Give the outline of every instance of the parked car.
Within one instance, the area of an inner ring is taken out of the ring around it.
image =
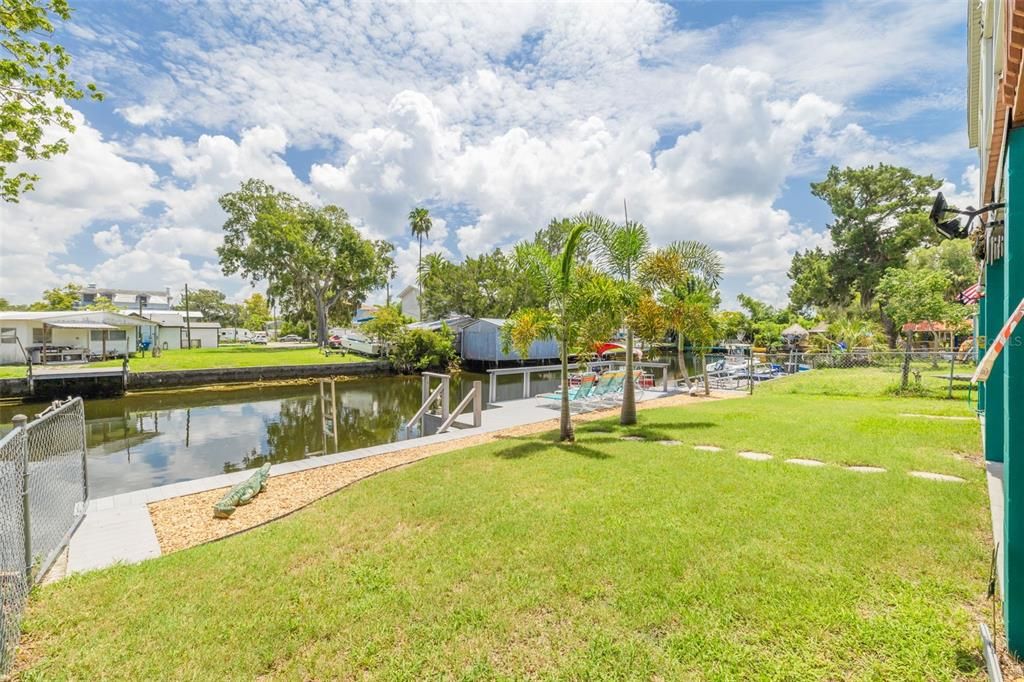
[[[268,343],[268,335],[264,332],[255,332],[250,340],[250,343],[255,344],[262,344],[264,345]]]
[[[279,341],[281,342],[294,343],[301,342],[302,338],[295,334],[290,334],[280,337]]]

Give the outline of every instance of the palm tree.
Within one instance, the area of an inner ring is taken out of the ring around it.
[[[640,223],[628,220],[620,225],[598,216],[594,216],[595,232],[598,239],[598,247],[594,255],[598,263],[603,266],[607,273],[619,281],[622,288],[623,299],[628,307],[633,307],[640,296],[639,287],[635,286],[633,279],[638,267],[649,251],[650,241],[646,228]],[[635,386],[632,380],[634,360],[633,356],[634,342],[632,326],[626,321],[626,380],[623,386],[623,396],[620,420],[621,425],[636,424]]]
[[[448,310],[450,298],[445,296],[445,271],[452,266],[443,256],[437,253],[429,253],[421,261],[418,279],[421,287],[420,300],[421,320],[424,315],[433,319],[456,311]]]
[[[686,337],[704,337],[714,326],[711,322],[712,294],[717,287],[724,271],[721,258],[717,252],[705,243],[693,240],[680,240],[651,252],[640,265],[639,279],[649,288],[660,292],[660,300],[665,309],[670,325],[676,332],[678,362],[688,391],[691,387],[684,357],[684,345]]]
[[[533,341],[540,338],[557,338],[560,348],[561,380],[560,440],[572,442],[574,438],[569,399],[569,375],[568,356],[579,336],[587,316],[607,309],[616,304],[606,299],[618,295],[618,291],[599,273],[581,267],[576,261],[580,251],[585,249],[585,235],[597,226],[596,216],[585,214],[573,219],[560,254],[553,255],[538,242],[517,244],[514,256],[517,270],[542,283],[550,303],[547,309],[519,309],[506,323],[502,331],[502,340],[505,353],[513,347],[525,359]]]
[[[424,237],[429,237],[429,233],[432,227],[432,222],[428,209],[421,207],[416,207],[410,211],[408,217],[412,235],[418,239],[419,252],[417,273],[418,271],[417,282],[422,293],[422,242]],[[420,319],[423,320],[422,302],[420,308]]]

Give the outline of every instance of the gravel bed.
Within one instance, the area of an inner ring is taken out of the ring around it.
[[[435,444],[416,445],[394,452],[278,476],[271,476],[266,489],[251,504],[239,507],[228,519],[213,518],[212,507],[229,488],[227,487],[151,503],[148,507],[162,553],[166,554],[229,536],[291,513],[321,498],[369,476],[432,456],[506,438],[545,432],[558,428],[558,418]],[[637,403],[638,410],[685,405],[709,400],[709,398],[678,395],[671,397]],[[574,424],[605,418],[618,413],[617,408],[573,416]],[[724,395],[710,398],[714,400],[732,396]]]

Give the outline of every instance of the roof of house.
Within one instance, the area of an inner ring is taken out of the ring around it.
[[[418,294],[419,292],[418,288],[413,285],[408,285],[398,294],[398,298],[404,298],[408,295],[412,293]]]
[[[921,321],[917,322],[909,322],[903,325],[902,332],[948,332],[955,331],[955,329],[943,322],[937,321]]]
[[[781,336],[786,337],[806,337],[809,333],[802,325],[795,323],[786,328],[781,332]]]
[[[81,293],[86,294],[102,294],[109,293],[117,295],[127,295],[136,296],[140,295],[165,297],[169,294],[167,290],[145,290],[125,289],[113,287],[94,286],[89,286],[81,287]]]
[[[186,317],[194,319],[202,318],[202,312],[195,310],[190,310],[187,314],[182,310],[147,310],[143,309],[141,316],[147,319],[174,317],[181,319]],[[139,317],[138,311],[131,311],[126,313]]]
[[[0,311],[0,320],[7,321],[40,321],[45,323],[51,321],[58,321],[72,319],[87,319],[94,322],[105,322],[127,326],[139,326],[138,318],[120,313],[105,311],[71,310],[73,311]]]
[[[435,330],[440,329],[442,325],[447,325],[453,331],[458,331],[475,323],[477,319],[466,316],[452,316],[441,320],[436,320],[417,322],[407,324],[405,328],[412,329],[422,329]]]

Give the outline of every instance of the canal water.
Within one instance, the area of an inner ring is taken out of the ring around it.
[[[186,390],[132,393],[119,398],[86,400],[85,405],[90,496],[100,497],[254,467],[266,461],[278,463],[417,437],[420,427],[406,428],[405,422],[421,407],[421,384],[419,376],[403,377],[374,377],[335,381],[334,389],[337,420],[336,433],[330,414],[330,381],[325,382],[325,398],[322,402],[320,383],[247,385],[243,387],[212,386]],[[453,375],[450,402],[453,409],[472,387],[472,380],[482,380],[486,404],[488,375],[459,373]],[[0,434],[9,430],[13,415],[21,413],[33,418],[46,404],[0,405]],[[521,397],[521,380],[517,377],[500,377],[498,389],[499,401]],[[557,380],[553,377],[535,377],[535,392],[555,389]],[[459,419],[469,424],[471,413]]]
[[[90,496],[100,497],[255,467],[266,461],[277,463],[408,439],[421,435],[419,425],[405,426],[421,405],[421,384],[419,376],[343,379],[334,383],[337,431],[330,416],[330,382],[325,382],[326,398],[322,401],[320,383],[213,386],[184,390],[132,393],[119,398],[86,400],[85,405]],[[468,393],[474,380],[482,380],[486,404],[489,375],[464,372],[453,374],[450,403],[452,408]],[[9,430],[13,415],[21,413],[33,418],[46,404],[0,405],[0,434]],[[521,376],[500,376],[496,393],[499,401],[522,398]],[[531,385],[533,395],[558,388],[557,372],[533,374]],[[672,376],[677,375],[677,365],[672,357]],[[459,419],[468,424],[470,414]]]

